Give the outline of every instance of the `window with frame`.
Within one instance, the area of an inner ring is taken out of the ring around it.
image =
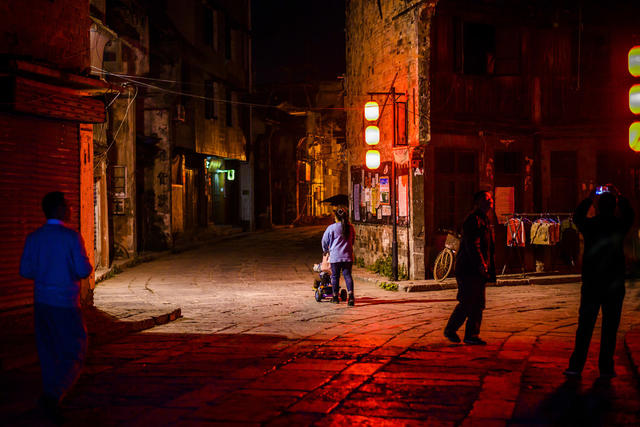
[[[221,83],[217,82],[213,82],[213,93],[214,103],[213,101],[214,118],[216,118],[220,117],[220,107],[222,96],[222,87]]]
[[[232,33],[233,33],[232,29],[231,20],[227,14],[225,17],[225,58],[228,60],[233,60],[233,55],[232,50],[233,46]]]
[[[202,14],[203,22],[203,41],[205,45],[212,47],[214,46],[214,33],[215,29],[214,20],[214,13],[212,9],[208,7],[203,7],[203,16]]]
[[[227,88],[226,89],[226,104],[225,102],[226,110],[226,125],[229,127],[233,127],[234,125],[233,111],[234,107],[232,96],[233,91],[231,89]]]
[[[211,80],[206,80],[205,83],[205,94],[204,92],[205,100],[204,99],[205,107],[205,119],[216,119],[215,111],[214,90],[214,82]]]
[[[127,166],[115,165],[114,164],[112,172],[112,188],[113,196],[117,198],[125,198],[127,195]]]
[[[465,22],[457,18],[454,22],[454,34],[455,70],[460,73],[471,75],[520,75],[520,62],[521,42],[519,30],[514,27],[497,27],[491,24],[472,22]]]
[[[396,114],[396,118],[397,124],[395,142],[394,140],[396,146],[408,146],[408,124],[407,105],[407,101],[403,102],[395,102]]]

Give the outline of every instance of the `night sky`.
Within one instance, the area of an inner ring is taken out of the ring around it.
[[[253,49],[255,84],[260,85],[275,83],[296,83],[320,80],[334,80],[345,72],[345,38],[344,29],[345,9],[344,0],[252,0]]]

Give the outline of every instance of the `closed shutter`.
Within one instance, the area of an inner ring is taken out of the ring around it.
[[[0,312],[7,310],[29,305],[33,303],[33,282],[19,277],[19,264],[26,236],[44,223],[45,219],[41,209],[42,196],[51,191],[63,191],[71,209],[71,216],[68,226],[79,231],[79,208],[80,180],[79,131],[77,123],[0,113],[0,190],[3,206],[0,210],[0,300]]]

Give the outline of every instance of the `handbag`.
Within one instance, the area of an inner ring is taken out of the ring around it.
[[[330,274],[333,272],[331,270],[330,255],[328,251],[327,253],[323,254],[323,257],[321,265],[321,271]]]

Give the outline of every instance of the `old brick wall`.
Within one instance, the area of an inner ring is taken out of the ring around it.
[[[66,70],[81,71],[89,66],[89,0],[60,0],[52,1],[42,0],[0,1],[0,54],[23,57],[37,61],[41,61]]]
[[[429,34],[433,6],[432,2],[393,0],[374,2],[364,0],[354,0],[347,3],[346,24],[347,37],[346,50],[347,65],[346,80],[347,139],[350,166],[363,166],[367,148],[363,136],[363,105],[370,99],[369,92],[388,92],[393,84],[396,91],[404,93],[407,104],[409,152],[421,158],[421,146],[429,141],[429,87],[428,67],[430,47]],[[400,264],[408,265],[411,278],[424,278],[424,181],[422,168],[410,168],[410,222],[408,228],[398,228],[398,234],[405,233],[403,238],[398,238]],[[372,259],[391,253],[391,240],[384,239],[387,232],[390,237],[391,227],[367,225],[358,225],[359,232],[355,256]],[[383,95],[373,96],[381,107],[382,115],[380,121],[381,141],[377,148],[381,153],[381,162],[390,161],[394,157],[392,145],[393,126],[392,102]]]

